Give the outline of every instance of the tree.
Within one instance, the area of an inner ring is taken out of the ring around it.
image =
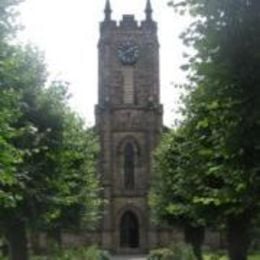
[[[1,150],[0,163],[0,183],[1,187],[6,185],[11,186],[15,185],[17,180],[13,175],[16,165],[21,161],[21,152],[11,143],[11,139],[18,134],[17,130],[11,125],[16,121],[19,116],[20,111],[16,104],[19,98],[19,94],[14,90],[13,82],[15,77],[14,68],[15,67],[13,57],[12,58],[13,47],[7,44],[7,40],[16,31],[16,26],[9,21],[14,18],[15,14],[13,8],[19,1],[2,1],[0,7],[0,54],[1,52],[0,61],[0,77],[1,81],[0,92],[0,143]],[[1,188],[0,193],[0,203],[1,207],[6,207],[14,205],[19,196],[14,197],[13,194]]]
[[[15,34],[15,32],[19,29],[19,25],[17,25],[15,18],[17,15],[17,8],[16,10],[17,5],[24,1],[22,0],[3,0],[1,1],[0,10],[0,21],[1,19],[0,28],[0,39],[1,45],[6,45],[7,41],[13,38]]]
[[[0,225],[9,244],[10,260],[28,260],[27,241],[27,229],[40,230],[43,223],[50,229],[55,221],[60,221],[64,223],[63,227],[68,227],[69,221],[64,221],[67,212],[73,208],[80,209],[81,219],[82,215],[92,223],[97,214],[100,202],[98,196],[99,190],[98,183],[94,170],[97,147],[93,133],[85,128],[83,122],[69,109],[66,84],[62,82],[57,82],[46,88],[47,74],[43,56],[36,48],[29,46],[24,47],[12,45],[9,40],[16,29],[13,12],[15,6],[19,1],[1,1],[0,8],[0,33],[2,37],[0,41],[0,76],[1,80],[0,97],[0,144],[1,148],[0,157]]]
[[[186,162],[181,166],[177,163],[173,168],[171,174],[177,174],[184,170],[181,176],[186,185],[192,179],[196,185],[180,186],[193,197],[188,204],[200,216],[204,218],[206,223],[210,223],[210,213],[214,213],[218,222],[226,223],[229,254],[230,259],[243,260],[247,258],[247,250],[250,243],[249,231],[252,219],[256,217],[259,212],[259,160],[259,145],[260,141],[259,130],[259,106],[260,102],[259,83],[259,60],[260,32],[258,27],[259,21],[260,2],[253,0],[200,1],[186,0],[172,3],[177,9],[183,11],[187,10],[197,19],[183,37],[185,43],[193,46],[197,51],[195,55],[190,58],[188,66],[182,67],[189,70],[192,89],[186,102],[186,118],[182,124],[184,139],[181,143],[181,158],[185,158]],[[184,144],[189,144],[190,152],[183,148]],[[195,168],[189,168],[192,164]]]
[[[191,244],[195,255],[198,260],[202,259],[202,255],[201,248],[204,240],[206,221],[206,216],[205,216],[199,212],[199,205],[194,203],[194,194],[199,190],[203,189],[204,187],[200,176],[202,163],[201,163],[196,155],[195,151],[197,147],[190,138],[191,136],[187,134],[187,129],[179,127],[179,129],[171,131],[163,136],[161,143],[157,150],[155,155],[154,172],[154,178],[150,195],[150,204],[157,220],[157,221],[165,223],[171,226],[179,226],[183,229],[185,241],[187,244]],[[208,216],[212,213],[208,212]]]
[[[13,181],[12,186],[2,182],[2,190],[8,199],[11,193],[13,202],[1,208],[0,218],[5,234],[10,245],[11,259],[27,259],[27,239],[26,232],[29,226],[34,230],[43,230],[39,227],[44,223],[47,229],[54,229],[54,222],[60,227],[67,228],[74,223],[65,220],[65,216],[69,216],[68,212],[74,208],[74,212],[78,211],[78,221],[82,221],[82,216],[93,224],[95,215],[97,216],[100,202],[98,197],[99,189],[94,169],[97,150],[97,145],[93,133],[86,130],[82,121],[68,107],[67,96],[64,84],[59,82],[45,89],[42,80],[45,74],[41,61],[34,50],[28,49],[24,52],[22,50],[14,56],[19,67],[15,67],[17,80],[12,83],[18,90],[14,89],[17,99],[16,107],[20,115],[9,125],[17,133],[8,140],[8,144],[21,154],[12,172],[5,172],[9,179]],[[3,168],[7,169],[7,159]],[[21,58],[21,65],[17,57]]]
[[[19,161],[16,160],[16,164],[12,168],[12,172],[7,172],[9,178],[13,179],[12,185],[6,185],[4,182],[1,189],[11,200],[12,197],[12,203],[2,208],[0,216],[1,221],[5,234],[10,246],[12,259],[27,259],[26,244],[26,233],[25,224],[26,220],[24,215],[29,211],[25,202],[28,190],[27,185],[31,177],[29,175],[29,168],[22,167],[30,156],[37,151],[35,142],[32,146],[32,143],[36,138],[37,127],[31,122],[25,119],[26,111],[28,111],[30,106],[29,100],[36,103],[36,96],[40,93],[45,76],[45,70],[41,58],[35,50],[29,47],[23,48],[13,46],[6,44],[4,50],[6,55],[3,60],[2,65],[2,82],[3,92],[12,93],[16,102],[12,104],[12,108],[4,106],[8,114],[9,109],[15,112],[11,122],[3,122],[2,127],[5,125],[13,131],[13,135],[8,139],[8,145],[14,147],[14,150],[19,152]],[[3,169],[6,170],[6,164],[3,164]]]
[[[96,165],[98,149],[98,144],[96,136],[93,129],[86,129],[83,120],[79,117],[67,107],[64,111],[62,129],[63,127],[59,150],[51,151],[49,155],[54,161],[54,169],[56,175],[52,184],[52,188],[56,194],[51,200],[52,210],[47,215],[43,215],[41,226],[45,228],[54,239],[61,245],[61,230],[89,228],[93,227],[99,219],[101,201],[99,195],[100,188],[96,174]],[[56,104],[61,100],[63,95],[67,93],[57,85],[52,88],[48,89],[45,97],[45,101],[48,108],[50,101],[50,95]],[[57,107],[53,110],[57,112]]]

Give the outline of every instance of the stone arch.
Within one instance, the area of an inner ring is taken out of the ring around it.
[[[127,202],[117,213],[118,219],[122,219],[121,218],[125,212],[130,211],[132,212],[137,216],[140,223],[142,225],[144,224],[143,217],[144,211],[139,207],[130,202]]]
[[[125,137],[120,141],[118,146],[117,147],[117,154],[122,154],[123,151],[125,146],[127,143],[131,143],[133,145],[135,153],[138,155],[139,158],[141,155],[141,151],[140,146],[138,142],[135,137],[129,135]]]

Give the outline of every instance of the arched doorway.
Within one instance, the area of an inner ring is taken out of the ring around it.
[[[135,214],[130,211],[128,211],[122,216],[120,224],[120,247],[123,248],[138,248],[139,246],[139,225],[138,220]]]

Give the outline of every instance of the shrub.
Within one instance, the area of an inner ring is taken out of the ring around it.
[[[175,244],[171,247],[174,253],[174,260],[195,260],[196,258],[191,247],[191,246],[183,244]]]
[[[215,254],[217,255],[212,255],[210,259],[211,260],[225,260],[225,256],[220,254]]]
[[[87,248],[84,248],[66,251],[62,253],[62,255],[56,260],[72,260],[70,259],[77,260],[110,260],[110,257],[108,252],[99,250],[97,247],[93,246],[86,249]]]
[[[108,251],[101,251],[100,258],[100,260],[110,260],[111,258],[111,257]]]
[[[164,248],[158,249],[151,251],[151,252],[148,257],[148,260],[194,260],[196,259],[191,248],[188,246],[181,244],[178,244],[174,245],[169,248]]]
[[[99,250],[96,246],[92,246],[88,248],[79,248],[75,249],[65,250],[51,254],[50,256],[34,257],[33,260],[45,260],[49,259],[62,260],[109,260],[111,259],[109,253],[106,251]]]
[[[148,257],[148,260],[172,260],[174,256],[174,255],[173,251],[167,248],[162,248],[160,249],[152,250]]]

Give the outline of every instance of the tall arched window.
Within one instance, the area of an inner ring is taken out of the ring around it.
[[[135,157],[134,148],[132,144],[131,143],[127,143],[124,150],[124,182],[125,188],[129,190],[134,189],[135,183]]]

